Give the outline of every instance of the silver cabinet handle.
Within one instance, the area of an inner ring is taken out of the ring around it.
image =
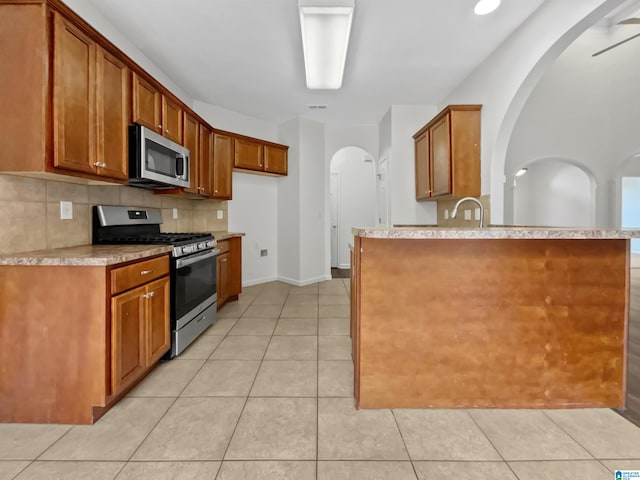
[[[143,295],[144,298],[150,298],[154,296],[155,296],[155,291],[154,293],[153,291]]]
[[[101,165],[100,162],[94,162],[93,166],[98,167],[102,166]]]
[[[169,129],[165,129],[165,133],[169,133]]]
[[[162,125],[158,125],[157,128],[161,130],[162,129]]]
[[[154,271],[151,269],[149,270],[142,270],[140,273],[140,275],[146,275],[151,273]]]
[[[227,262],[227,260],[229,259],[225,258],[220,261],[222,262]]]

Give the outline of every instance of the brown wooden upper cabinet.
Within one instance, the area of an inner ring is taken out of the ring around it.
[[[183,130],[184,147],[190,151],[189,165],[190,187],[185,189],[184,192],[200,194],[199,179],[199,124],[198,120],[185,111],[184,116],[184,132]]]
[[[278,175],[287,175],[287,165],[288,161],[287,157],[288,147],[258,140],[246,137],[236,137],[234,144],[234,168],[239,169]]]
[[[124,64],[97,45],[95,41],[72,23],[55,12],[54,17],[54,56],[53,79],[54,85],[53,108],[54,149],[53,166],[61,169],[118,179],[126,179],[128,174],[126,158],[127,142],[128,101],[129,95],[127,79],[129,70]]]
[[[413,136],[415,147],[416,200],[428,200],[449,197],[480,196],[480,119],[481,105],[450,105],[443,110]]]
[[[287,175],[287,170],[288,166],[287,157],[288,149],[285,147],[276,146],[267,144],[264,148],[265,167],[265,171],[272,173],[283,175]]]
[[[183,144],[183,109],[180,104],[162,93],[159,86],[143,78],[134,72],[132,78],[133,109],[132,114],[132,120],[178,143]]]
[[[209,127],[199,123],[199,136],[200,144],[199,151],[198,174],[198,179],[199,195],[207,197],[211,197],[213,193],[212,188],[213,149],[213,132]]]
[[[232,172],[234,160],[234,141],[233,137],[227,134],[219,132],[214,132],[213,137],[213,161],[212,184],[213,192],[212,197],[219,199],[232,199]]]

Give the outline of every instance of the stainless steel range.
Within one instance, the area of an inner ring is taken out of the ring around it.
[[[217,299],[216,258],[218,251],[215,238],[210,233],[161,233],[160,228],[162,221],[161,210],[152,208],[113,206],[93,206],[93,244],[153,244],[174,245],[171,257],[171,342],[170,359],[178,355],[216,320]]]

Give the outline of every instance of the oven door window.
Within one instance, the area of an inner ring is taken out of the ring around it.
[[[156,143],[149,139],[145,139],[145,170],[170,177],[177,177],[176,167],[177,163],[176,154],[169,149]]]
[[[176,319],[179,319],[204,302],[209,300],[212,296],[215,301],[216,289],[216,256],[209,254],[204,258],[196,262],[180,267],[179,263],[176,269],[175,290],[175,299]],[[187,262],[196,257],[196,254],[192,257],[187,257]]]

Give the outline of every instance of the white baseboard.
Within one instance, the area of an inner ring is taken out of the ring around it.
[[[323,275],[316,277],[312,278],[303,280],[298,280],[287,277],[282,276],[278,276],[277,280],[288,284],[300,287],[324,281],[331,280],[331,276]]]
[[[341,264],[337,267],[340,269],[350,269],[350,264]]]
[[[278,280],[278,276],[269,276],[271,277],[267,277],[245,281],[241,282],[243,287],[247,287]]]

